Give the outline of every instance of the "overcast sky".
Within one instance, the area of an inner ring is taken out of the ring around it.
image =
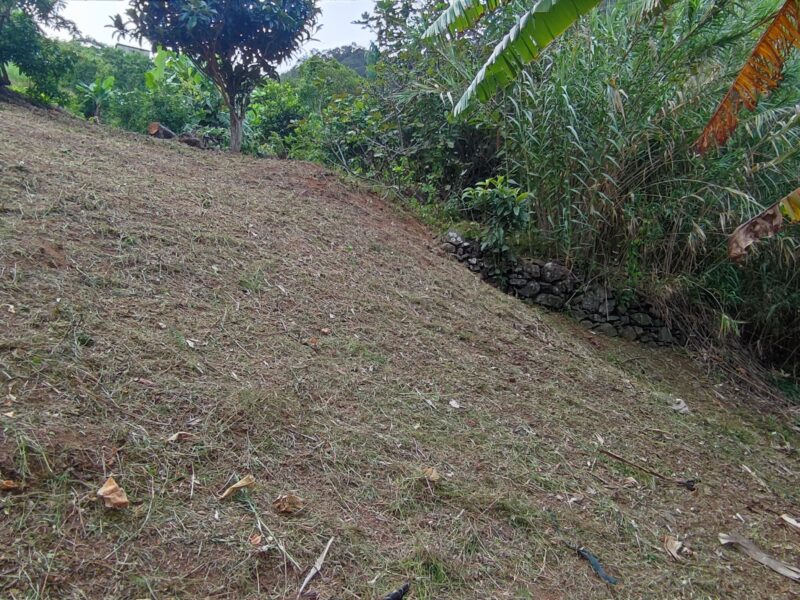
[[[371,40],[370,33],[352,22],[357,19],[365,12],[371,12],[374,0],[320,0],[319,5],[322,10],[320,22],[322,28],[316,36],[318,41],[308,43],[303,49],[304,53],[313,48],[328,49],[349,44],[354,42],[366,47]],[[67,0],[63,15],[74,22],[83,34],[106,44],[113,44],[117,41],[111,37],[112,30],[106,27],[109,23],[112,15],[123,13],[128,5],[127,0]],[[132,44],[131,40],[123,43]]]

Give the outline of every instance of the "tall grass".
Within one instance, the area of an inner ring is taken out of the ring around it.
[[[641,16],[643,3],[611,3],[582,22],[523,74],[517,85],[500,102],[503,170],[531,193],[531,226],[519,245],[530,255],[559,257],[610,281],[621,291],[644,291],[693,331],[724,337],[739,334],[764,357],[783,365],[800,363],[797,340],[800,336],[800,284],[797,266],[798,231],[790,232],[764,246],[742,266],[731,265],[726,256],[727,237],[734,227],[797,187],[800,147],[800,64],[789,64],[782,90],[763,102],[757,113],[744,115],[743,124],[728,148],[700,159],[691,147],[763,29],[758,27],[780,4],[770,0],[739,5],[725,0],[684,0],[650,23]]]

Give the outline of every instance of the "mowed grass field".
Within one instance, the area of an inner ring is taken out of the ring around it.
[[[333,537],[320,572],[305,589],[323,599],[381,598],[408,580],[412,599],[789,598],[800,595],[799,585],[718,542],[718,533],[738,533],[790,565],[800,563],[800,533],[784,525],[779,514],[800,515],[798,408],[762,399],[696,364],[680,350],[654,350],[595,335],[489,287],[439,250],[434,234],[391,204],[315,165],[206,152],[80,122],[62,114],[0,104],[0,480],[8,481],[0,495],[0,598],[77,598],[296,598],[307,572]],[[131,505],[121,510],[106,508],[95,493],[111,475],[126,492]],[[619,583],[609,586],[567,544],[587,547]],[[694,554],[678,563],[663,549],[665,535],[685,541]],[[273,504],[283,494],[302,498],[300,509],[285,513]],[[256,484],[221,501],[223,490],[250,474]],[[670,408],[677,397],[687,402],[688,415]],[[693,492],[674,480],[698,480]]]

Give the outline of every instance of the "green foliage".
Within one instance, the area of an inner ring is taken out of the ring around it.
[[[475,96],[485,102],[516,79],[527,64],[536,59],[540,53],[583,15],[600,4],[600,0],[539,0],[528,10],[521,14],[515,24],[496,46],[493,52],[478,72],[454,109],[456,116],[464,111]],[[449,32],[454,34],[475,27],[484,14],[496,10],[505,3],[500,0],[455,0],[447,11],[427,29],[426,36],[433,36]]]
[[[11,82],[7,72],[7,64],[12,63],[28,80],[27,93],[36,100],[47,102],[64,100],[65,96],[60,87],[60,78],[70,70],[75,59],[73,54],[63,49],[55,42],[46,38],[40,30],[40,22],[59,27],[61,20],[56,16],[60,5],[56,2],[11,2],[7,0],[0,0],[0,85],[9,85]]]
[[[118,15],[115,19],[115,26],[121,35],[150,40],[168,50],[184,54],[216,85],[229,113],[231,129],[231,151],[240,151],[242,144],[242,122],[253,91],[266,75],[277,77],[276,66],[295,52],[304,40],[309,39],[318,13],[315,0],[293,0],[279,4],[264,0],[243,3],[237,0],[178,0],[167,2],[152,2],[148,0],[132,0],[127,22]]]
[[[465,207],[477,215],[485,225],[481,235],[481,249],[490,251],[500,257],[507,257],[511,250],[509,237],[526,230],[530,221],[530,212],[529,193],[520,191],[516,183],[503,176],[499,176],[479,183],[473,188],[463,190],[462,197]]]
[[[268,80],[261,84],[254,92],[248,115],[249,122],[255,133],[257,143],[264,143],[275,135],[285,138],[292,134],[298,122],[307,112],[302,105],[295,86],[278,82],[273,80]]]
[[[89,84],[85,83],[79,83],[78,88],[81,104],[85,116],[92,116],[100,123],[103,111],[107,105],[116,94],[114,76],[109,76],[103,79],[99,77],[93,82]]]

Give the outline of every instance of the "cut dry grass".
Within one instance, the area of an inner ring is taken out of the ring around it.
[[[295,595],[307,570],[332,536],[336,538],[319,577],[310,586],[324,598],[375,598],[411,580],[414,598],[642,598],[776,597],[796,593],[796,585],[717,543],[718,532],[740,532],[780,559],[797,562],[799,536],[778,524],[775,513],[798,512],[797,416],[788,409],[768,413],[732,386],[700,372],[683,356],[598,338],[488,287],[441,254],[426,229],[380,200],[346,185],[320,167],[202,152],[89,125],[61,116],[0,104],[0,423],[0,476],[24,483],[24,489],[0,494],[0,596],[11,598],[283,598]],[[554,514],[569,540],[588,546],[623,583],[612,592],[563,542],[549,517]],[[127,511],[111,512],[96,501],[95,492],[113,474],[133,503]],[[600,446],[667,477],[701,479],[694,494],[602,454]],[[672,563],[660,545],[665,534],[686,538],[697,554],[684,564]],[[276,514],[271,501],[288,492],[303,497],[305,508],[291,516]],[[217,500],[225,486],[251,473],[258,485],[228,501]],[[681,416],[668,407],[673,396],[685,398],[693,413]],[[435,467],[442,478],[434,483],[421,476],[425,467]],[[178,443],[167,439],[179,430],[192,434]]]

